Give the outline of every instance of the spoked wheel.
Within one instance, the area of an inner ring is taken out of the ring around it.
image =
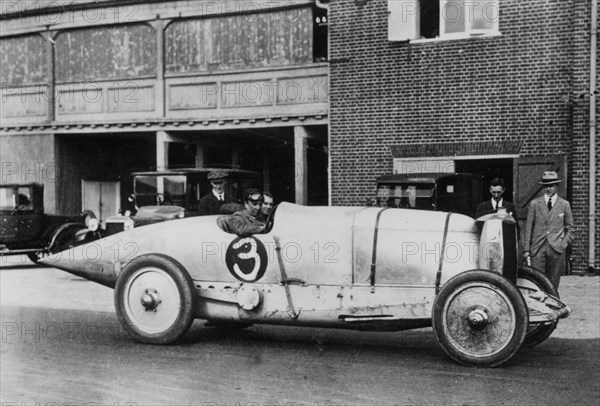
[[[150,254],[140,257],[128,264],[118,278],[115,289],[115,304],[117,315],[124,328],[132,337],[141,342],[153,344],[166,344],[174,342],[188,331],[194,319],[195,297],[193,284],[190,277],[180,264],[173,260],[163,256]]]
[[[433,311],[433,329],[440,344],[446,353],[454,360],[465,365],[493,367],[504,363],[514,356],[523,343],[527,331],[528,315],[526,303],[517,288],[499,274],[482,270],[475,270],[462,273],[449,280],[442,288],[435,300]]]
[[[548,277],[540,271],[531,267],[518,267],[517,286],[523,296],[533,294],[540,291],[553,296],[559,298],[558,291]],[[558,320],[548,324],[539,323],[533,324],[529,324],[526,337],[523,345],[527,347],[532,347],[537,345],[546,340],[553,332],[558,324]]]

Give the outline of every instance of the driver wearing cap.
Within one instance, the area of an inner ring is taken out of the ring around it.
[[[258,233],[263,233],[266,227],[264,223],[258,219],[261,212],[263,201],[263,195],[261,191],[257,189],[248,189],[245,194],[244,199],[244,209],[236,212],[231,215],[223,216],[219,217],[218,222],[219,225],[224,231],[236,234],[241,237],[246,237]]]

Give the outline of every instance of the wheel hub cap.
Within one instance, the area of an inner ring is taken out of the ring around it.
[[[486,327],[489,323],[489,319],[487,313],[482,309],[474,309],[469,313],[468,318],[468,322],[471,328],[477,330],[481,330]]]
[[[147,289],[144,294],[140,299],[142,305],[145,309],[147,311],[156,311],[157,306],[161,303],[160,299],[159,299],[157,291]]]

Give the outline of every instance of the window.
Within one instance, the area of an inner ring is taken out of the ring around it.
[[[158,203],[177,204],[185,204],[186,184],[186,177],[183,175],[147,176],[140,175],[135,177],[134,182],[134,190],[136,197],[137,204],[140,206],[154,205]]]
[[[58,36],[56,42],[56,78],[57,82],[85,81],[107,79],[117,79],[156,75],[156,37],[154,29],[148,25],[142,24],[138,25],[124,25],[120,26],[87,28],[61,32]]]
[[[447,39],[498,33],[499,23],[499,0],[388,0],[388,7],[389,17],[388,26],[389,40],[396,41],[430,38]]]
[[[0,71],[0,81],[5,86],[30,85],[47,81],[46,49],[43,37],[39,35],[31,35],[21,37],[0,39],[0,65],[2,68]]]
[[[22,211],[27,210],[32,210],[31,189],[27,187],[19,187],[18,189],[17,202],[17,208]]]
[[[313,34],[312,11],[309,7],[288,9],[236,15],[230,15],[175,21],[167,26],[165,31],[166,69],[168,73],[206,72],[214,71],[300,64],[311,62],[313,58]]]
[[[313,30],[313,57],[314,61],[319,62],[327,61],[328,57],[328,14],[327,9],[319,8],[315,8],[313,12],[314,23]]]
[[[24,211],[29,211],[33,209],[31,196],[33,191],[28,187],[21,187],[17,188],[9,187],[4,187],[0,189],[0,211],[11,211],[15,210]]]
[[[16,196],[13,188],[0,188],[0,211],[4,211],[13,210],[16,208]]]

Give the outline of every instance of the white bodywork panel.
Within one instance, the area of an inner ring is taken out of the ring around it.
[[[115,277],[133,259],[145,254],[165,255],[177,261],[190,274],[200,298],[197,317],[230,320],[251,320],[267,323],[283,323],[337,326],[361,321],[389,321],[430,319],[436,285],[463,271],[477,268],[478,254],[478,236],[474,220],[464,215],[404,209],[390,209],[355,207],[307,207],[282,202],[277,209],[273,228],[268,234],[259,234],[243,239],[220,230],[216,224],[217,216],[196,217],[167,221],[130,230],[60,253],[65,256],[54,263],[56,267]],[[258,295],[258,305],[250,303],[256,298],[240,298],[240,293]],[[441,261],[444,236],[446,243],[445,260]],[[279,239],[281,250],[276,250],[275,237]],[[239,288],[244,286],[253,286],[252,290]]]

